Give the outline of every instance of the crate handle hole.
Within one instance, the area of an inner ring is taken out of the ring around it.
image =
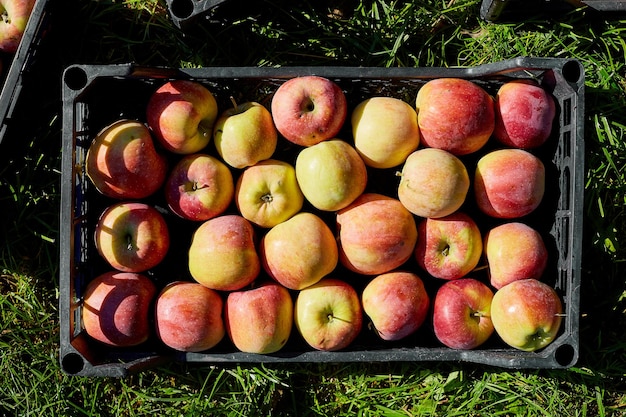
[[[183,19],[191,16],[194,10],[194,6],[191,0],[172,0],[170,7],[170,11],[175,17]]]
[[[75,91],[79,90],[85,87],[88,81],[86,72],[82,68],[78,67],[71,67],[65,72],[64,77],[64,81],[66,86],[71,89]]]
[[[61,364],[64,371],[69,374],[76,374],[83,370],[85,362],[83,358],[79,354],[75,353],[67,353],[62,359]]]
[[[569,82],[573,83],[577,83],[580,81],[583,71],[579,62],[574,60],[564,63],[562,70],[563,77]]]
[[[560,366],[567,367],[572,366],[576,362],[577,356],[576,350],[573,345],[567,344],[563,344],[556,349],[555,354],[555,359]]]

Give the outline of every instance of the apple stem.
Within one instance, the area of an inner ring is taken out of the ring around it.
[[[233,96],[230,96],[230,100],[233,105],[233,108],[236,109],[237,109],[238,106],[236,101]]]

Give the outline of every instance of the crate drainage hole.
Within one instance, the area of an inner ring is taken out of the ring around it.
[[[77,67],[72,67],[65,72],[64,79],[66,86],[73,90],[77,91],[83,88],[87,85],[87,75],[85,71],[81,68]]]
[[[63,370],[69,374],[76,374],[80,372],[84,367],[84,360],[81,355],[74,353],[67,353],[62,359],[62,364]]]
[[[577,83],[580,79],[583,71],[579,62],[574,60],[564,63],[562,70],[562,73],[564,77],[568,82]]]
[[[558,347],[555,352],[555,359],[559,365],[565,367],[572,366],[575,362],[577,358],[576,351],[573,345],[565,344]]]
[[[170,7],[171,12],[175,17],[180,18],[187,18],[191,16],[194,10],[194,6],[191,0],[172,0]]]

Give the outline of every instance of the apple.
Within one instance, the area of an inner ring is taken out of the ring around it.
[[[294,290],[299,290],[314,284],[332,272],[338,264],[338,247],[332,230],[319,216],[308,212],[301,212],[270,229],[261,240],[259,247],[261,262],[264,269],[272,278],[287,288]]]
[[[364,100],[357,105],[351,115],[352,131],[356,150],[363,159],[366,165],[376,168],[389,168],[397,166],[403,163],[410,153],[416,150],[420,141],[420,134],[417,122],[417,114],[414,108],[403,100],[391,97],[378,96]]]
[[[419,89],[416,98],[416,107],[418,114],[418,123],[421,135],[421,141],[425,146],[447,150],[455,155],[466,155],[477,151],[485,145],[493,132],[495,125],[495,119],[494,100],[484,89],[472,81],[456,78],[438,78],[429,81]]]
[[[480,158],[477,164],[475,172],[474,191],[476,202],[480,210],[484,213],[495,218],[510,219],[522,217],[531,213],[537,208],[543,199],[545,188],[545,168],[540,159],[527,151],[519,149],[500,149],[488,153]]]
[[[412,213],[420,217],[431,218],[444,217],[456,211],[463,205],[470,187],[469,175],[466,167],[460,159],[448,151],[434,148],[422,148],[410,154],[403,165],[400,175],[400,180],[397,191],[399,200]]]
[[[316,350],[325,351],[336,351],[348,347],[360,333],[362,326],[362,309],[358,293],[351,285],[342,280],[327,277],[316,283],[299,291],[296,299],[294,313],[294,321],[297,329],[306,342]]]
[[[223,291],[231,291],[238,290],[252,283],[260,272],[261,267],[255,244],[255,232],[251,223],[241,216],[232,214],[219,216],[204,222],[197,228],[193,234],[188,253],[188,265],[191,276],[198,282],[212,289]]]
[[[277,146],[278,134],[271,114],[267,108],[256,102],[247,102],[239,105],[233,100],[233,108],[225,110],[217,119],[213,130],[214,142],[218,153],[227,164],[235,168],[244,168],[255,164],[260,161],[271,158]]]
[[[548,259],[548,252],[542,237],[538,231],[526,224],[519,222],[511,222],[496,226],[486,233],[484,241],[485,257],[487,261],[491,286],[498,289],[513,281],[527,278],[540,279],[547,265]]]
[[[0,0],[0,13],[3,17],[0,20],[0,52],[11,54],[16,53],[23,35],[35,4],[35,0]]]
[[[563,310],[561,301],[554,288],[540,281],[533,279],[524,279],[512,282],[496,291],[491,304],[491,317],[496,332],[505,343],[512,347],[525,351],[534,351],[549,345],[556,337],[561,325]]]
[[[156,297],[155,306],[155,327],[158,338],[167,346],[173,349],[186,352],[198,352],[210,349],[219,343],[225,335],[225,328],[222,313],[224,303],[219,293],[200,284],[193,282],[175,281],[165,286]]]
[[[82,321],[85,332],[94,339],[105,344],[117,347],[127,347],[139,345],[147,340],[151,334],[150,315],[150,310],[157,291],[153,282],[144,275],[136,273],[113,271],[109,271],[98,276],[88,283],[84,293],[82,307]]]
[[[404,271],[394,271],[376,276],[367,284],[362,293],[362,304],[364,312],[370,319],[377,333],[381,339],[389,341],[401,340],[418,330],[425,321],[430,305],[430,299],[422,281],[415,273]]]
[[[490,338],[494,331],[494,326],[491,319],[491,305],[494,294],[492,290],[482,282],[472,278],[464,278],[452,281],[448,281],[442,285],[436,293],[433,308],[433,328],[437,339],[446,346],[455,349],[473,349],[481,345]]]
[[[237,182],[235,192],[235,203],[242,216],[258,226],[265,228],[270,228],[288,219],[300,211],[304,203],[304,196],[297,181],[295,168],[287,162],[273,159],[269,159],[257,163],[245,169],[241,174]]]
[[[108,197],[119,199],[139,199],[147,197],[156,192],[164,183],[167,173],[167,160],[156,149],[149,129],[142,123],[132,120],[122,119],[111,124],[100,131],[95,137],[89,146],[85,158],[85,169],[88,177],[99,192]]]
[[[497,92],[495,100],[495,122],[494,137],[501,143],[507,146],[526,149],[537,148],[547,141],[551,133],[553,123],[556,113],[556,108],[554,100],[536,81],[524,79],[511,81],[502,85]]]
[[[198,82],[189,80],[172,80],[162,85],[150,96],[146,110],[147,123],[154,133],[158,141],[168,150],[177,154],[190,154],[201,151],[211,140],[214,125],[218,115],[217,103],[213,95],[208,89]]]
[[[312,75],[294,77],[286,81],[279,86],[275,92],[271,102],[271,111],[275,125],[279,133],[287,140],[301,146],[310,146],[335,137],[339,132],[347,116],[347,101],[344,93],[336,83],[326,78]]]
[[[204,221],[215,217],[225,212],[233,200],[235,187],[232,173],[226,165],[216,158],[207,154],[196,153],[182,157],[171,170],[165,184],[165,199],[172,212],[184,219],[195,221]]]
[[[355,200],[366,188],[368,175],[366,165],[353,146],[340,139],[331,139],[305,148],[299,152],[295,162],[296,178],[307,201],[316,208],[323,211],[336,211],[345,207]]]
[[[366,275],[376,275],[391,271],[402,265],[412,256],[418,235],[416,224],[412,214],[395,198],[375,193],[364,193],[351,204],[337,213],[336,218],[339,246],[339,258],[342,265],[354,272]]]
[[[286,288],[275,282],[264,282],[255,288],[231,292],[227,297],[225,305],[225,320],[227,332],[235,347],[241,351],[248,353],[267,354],[274,353],[282,349],[289,339],[293,325],[294,310],[293,301],[289,292]]]
[[[474,220],[467,214],[463,212],[456,212],[450,215],[440,218],[430,218],[422,219],[418,225],[418,237],[415,252],[415,256],[419,265],[432,276],[440,279],[451,280],[462,278],[473,270],[478,265],[483,253],[483,244],[480,229]]]
[[[115,269],[125,272],[142,272],[157,266],[165,257],[170,247],[170,236],[166,221],[157,209],[147,204],[139,202],[120,202],[106,208],[99,218],[95,228],[95,246],[99,254]]]

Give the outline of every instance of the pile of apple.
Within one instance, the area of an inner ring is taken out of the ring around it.
[[[242,352],[268,354],[281,350],[295,330],[314,350],[333,351],[348,348],[365,326],[366,319],[381,342],[402,340],[417,331],[429,317],[437,341],[453,349],[475,349],[496,333],[507,345],[530,352],[551,343],[559,331],[563,307],[556,291],[541,280],[549,258],[542,235],[523,220],[541,204],[545,190],[545,167],[533,152],[549,139],[555,115],[555,101],[539,84],[529,80],[507,81],[492,96],[476,82],[455,78],[437,78],[421,84],[413,105],[395,97],[373,96],[349,109],[346,93],[335,82],[319,76],[299,76],[283,82],[274,91],[269,108],[251,100],[218,113],[217,99],[202,83],[189,80],[168,81],[154,91],[147,104],[145,121],[121,119],[99,132],[86,152],[85,170],[96,190],[111,201],[94,226],[96,250],[112,269],[90,281],[83,297],[82,318],[85,331],[94,339],[112,346],[136,346],[154,335],[168,348],[189,352],[209,351],[226,337]],[[160,264],[172,245],[183,248],[188,258],[179,260],[188,279],[171,281],[159,289],[146,273]],[[193,226],[188,241],[174,241],[164,212]],[[369,184],[384,170],[393,170],[396,183],[386,183],[386,193],[373,190]],[[493,220],[488,228],[462,209],[470,200],[480,214]],[[293,160],[278,159],[276,149],[282,143],[296,150]],[[146,198],[161,192],[168,208],[154,207]],[[346,123],[350,123],[352,138],[337,138]],[[422,278],[439,283],[430,295]],[[475,166],[467,167],[467,155],[475,155]],[[476,271],[486,269],[485,279],[476,278]],[[485,148],[491,138],[498,146]]]

